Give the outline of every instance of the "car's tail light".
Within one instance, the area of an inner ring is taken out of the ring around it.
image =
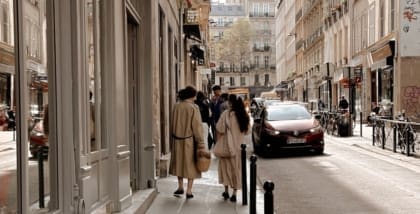
[[[264,124],[265,130],[269,135],[276,135],[280,134],[280,131],[276,130],[270,123],[265,122]]]

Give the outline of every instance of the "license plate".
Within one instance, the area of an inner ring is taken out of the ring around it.
[[[306,142],[307,141],[303,138],[289,138],[287,142],[289,144],[301,144]]]

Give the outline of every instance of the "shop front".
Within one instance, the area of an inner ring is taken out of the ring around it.
[[[155,185],[156,173],[152,127],[147,121],[153,121],[152,93],[153,76],[148,67],[155,60],[147,50],[155,50],[156,40],[150,25],[140,25],[140,20],[152,23],[152,15],[145,11],[158,11],[158,3],[154,1],[108,1],[100,0],[65,1],[57,0],[22,1],[2,1],[2,7],[8,11],[9,23],[0,25],[2,33],[6,32],[13,42],[0,41],[0,103],[13,110],[17,125],[0,130],[0,213],[91,213],[96,211],[109,213],[121,211],[131,205],[133,195],[144,189],[153,189]],[[7,125],[11,123],[11,115],[0,114],[0,118],[5,116]],[[136,87],[136,94],[130,94],[128,85]],[[150,14],[142,17],[138,14]],[[6,53],[3,47],[9,47]],[[11,27],[5,31],[4,26]]]
[[[392,107],[393,99],[394,90],[393,92],[394,76],[394,41],[389,41],[389,42],[370,52],[369,55],[372,63],[370,67],[370,78],[371,82],[370,84],[371,92],[370,96],[371,98],[370,102],[373,106],[378,106],[385,107],[386,111],[386,114],[392,115],[393,110]]]

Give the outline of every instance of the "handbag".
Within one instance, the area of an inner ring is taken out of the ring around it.
[[[211,157],[210,153],[205,150],[201,149],[198,149],[198,141],[197,143],[194,139],[194,159],[195,165],[198,171],[200,172],[204,172],[208,171],[209,167],[210,167]]]
[[[198,171],[203,172],[209,171],[208,170],[210,166],[211,160],[210,155],[204,155],[198,154],[198,156],[197,160],[195,164]]]
[[[225,132],[222,136],[221,135],[217,141],[213,151],[215,156],[221,158],[228,158],[233,157],[236,155],[236,151],[233,144],[233,138],[229,130],[228,124],[227,121],[227,117],[230,115],[226,115],[228,116],[224,118],[225,120]]]

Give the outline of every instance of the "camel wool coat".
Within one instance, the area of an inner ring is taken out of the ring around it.
[[[236,118],[235,112],[231,111],[228,109],[223,112],[219,120],[216,125],[217,131],[221,134],[225,134],[226,131],[232,134],[233,143],[236,149],[236,154],[234,157],[226,158],[219,158],[218,173],[219,180],[219,184],[223,184],[224,186],[228,186],[234,189],[241,189],[242,185],[241,174],[241,144],[245,142],[244,140],[244,136],[250,133],[250,124],[248,124],[248,133],[242,133],[239,126],[238,122]],[[230,128],[225,129],[227,125]]]
[[[170,163],[169,173],[176,176],[190,179],[201,178],[201,173],[196,168],[194,160],[194,143],[193,138],[198,143],[197,148],[201,148],[205,147],[203,137],[203,132],[201,116],[198,106],[192,102],[188,101],[182,101],[174,105],[171,128],[172,132],[171,160]]]

